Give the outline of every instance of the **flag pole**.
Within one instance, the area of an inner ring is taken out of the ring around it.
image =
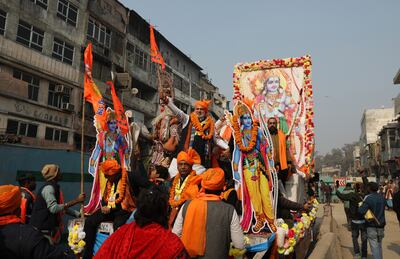
[[[81,130],[81,165],[80,169],[81,177],[80,187],[81,193],[84,193],[84,141],[85,115],[85,98],[83,94],[82,103],[82,111]],[[81,207],[81,218],[84,218],[83,208],[84,206],[82,202]]]

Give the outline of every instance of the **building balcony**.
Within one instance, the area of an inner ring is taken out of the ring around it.
[[[12,62],[16,62],[27,67],[43,72],[51,76],[58,78],[63,79],[72,83],[76,85],[79,84],[80,78],[80,72],[71,66],[58,61],[43,54],[37,51],[33,50],[15,42],[0,36],[0,54],[1,60],[6,60]]]
[[[131,107],[136,110],[143,113],[148,116],[153,117],[157,116],[156,115],[156,108],[157,110],[156,104],[154,104],[145,100],[139,98],[135,96],[130,96],[128,97],[124,97],[123,101],[123,105],[126,106]]]

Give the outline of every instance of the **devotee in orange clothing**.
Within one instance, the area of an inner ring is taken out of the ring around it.
[[[2,259],[27,258],[39,259],[44,258],[76,258],[72,251],[70,251],[66,246],[52,246],[39,230],[30,225],[22,224],[20,216],[20,206],[22,196],[19,187],[11,185],[2,185],[0,189],[0,254]]]
[[[180,152],[177,157],[178,169],[179,173],[174,177],[170,191],[169,202],[170,207],[171,205],[171,212],[169,222],[169,226],[172,227],[174,221],[179,210],[181,206],[186,200],[195,198],[197,195],[199,190],[198,186],[201,180],[201,177],[196,175],[196,171],[192,170],[193,163],[200,163],[200,158],[198,153],[193,149],[189,149],[187,152],[183,151]]]
[[[187,201],[180,211],[172,231],[180,237],[186,249],[191,257],[202,258],[227,258],[229,253],[230,244],[231,240],[235,248],[244,249],[244,236],[239,222],[239,218],[233,206],[221,201],[221,193],[225,184],[225,179],[223,170],[219,168],[210,168],[202,176],[201,186],[203,188],[197,197],[193,200]]]

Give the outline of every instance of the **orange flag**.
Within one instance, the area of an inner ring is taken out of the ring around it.
[[[117,120],[117,123],[122,135],[124,135],[129,132],[129,128],[126,116],[125,115],[123,106],[118,97],[116,93],[115,88],[113,82],[110,81],[106,82],[109,86],[110,86],[111,90],[112,99]]]
[[[155,42],[154,30],[152,25],[150,25],[150,43],[151,49],[150,53],[151,57],[151,61],[152,61],[161,65],[163,70],[165,70],[165,63],[163,58],[158,48],[156,41]]]
[[[84,62],[85,66],[84,79],[84,99],[92,104],[95,115],[94,115],[96,119],[102,128],[105,129],[106,121],[106,106],[100,91],[94,82],[92,78],[92,65],[93,61],[92,50],[92,45],[90,42],[84,52]]]

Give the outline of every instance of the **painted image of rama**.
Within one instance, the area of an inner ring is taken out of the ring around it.
[[[289,87],[290,80],[284,71],[277,69],[264,71],[262,75],[251,82],[252,86],[252,91],[255,96],[255,101],[256,113],[264,118],[264,121],[272,117],[277,118],[280,130],[282,130],[287,136],[289,133],[290,123],[292,119],[291,117],[295,110],[295,103],[292,97]]]
[[[243,215],[241,223],[243,230],[247,233],[251,229],[252,233],[257,233],[264,229],[267,224],[271,231],[275,232],[276,228],[274,224],[274,208],[272,198],[272,189],[276,180],[273,169],[273,162],[270,161],[272,149],[257,122],[254,118],[250,107],[239,101],[235,107],[233,116],[230,119],[234,133],[235,143],[235,148],[233,154],[232,166],[235,180],[240,184],[243,200],[242,198]]]

